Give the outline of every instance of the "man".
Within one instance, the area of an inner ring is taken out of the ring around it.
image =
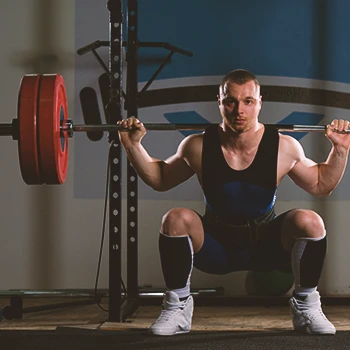
[[[235,271],[264,270],[291,267],[296,285],[289,303],[294,330],[310,334],[335,334],[335,328],[322,312],[317,286],[320,278],[326,251],[326,233],[324,223],[320,216],[312,210],[294,209],[276,216],[274,209],[277,187],[287,173],[294,183],[315,197],[328,197],[339,183],[346,167],[350,143],[350,134],[343,132],[349,128],[349,120],[334,120],[327,126],[325,134],[333,146],[326,161],[318,164],[305,156],[302,146],[293,138],[266,127],[257,120],[262,104],[260,85],[256,77],[246,70],[234,70],[225,76],[219,88],[218,104],[222,118],[222,124],[209,126],[204,133],[188,136],[180,144],[175,154],[166,160],[153,159],[140,143],[147,130],[137,118],[130,118],[119,122],[125,129],[119,132],[121,141],[132,164],[142,180],[156,191],[166,191],[184,182],[195,174],[200,182],[206,200],[206,211],[203,217],[194,211],[186,208],[174,208],[164,215],[160,229],[159,246],[162,269],[167,289],[161,314],[149,329],[155,335],[173,335],[190,331],[193,309],[193,299],[190,295],[190,278],[193,266],[204,272],[215,274],[225,274]]]

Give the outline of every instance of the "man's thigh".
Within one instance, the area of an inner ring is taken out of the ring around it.
[[[290,270],[290,254],[284,250],[281,241],[281,229],[282,223],[287,212],[284,212],[271,221],[262,225],[258,228],[264,238],[256,245],[245,247],[237,247],[229,245],[229,240],[222,240],[216,233],[214,227],[206,225],[205,221],[201,217],[204,230],[204,242],[200,251],[194,255],[194,266],[201,271],[213,274],[225,274],[236,271],[263,270],[273,270],[277,269]],[[234,234],[234,232],[227,232],[227,235]]]
[[[262,238],[259,242],[254,249],[254,252],[252,256],[250,270],[262,270],[285,269],[290,269],[290,264],[291,258],[290,253],[285,250],[282,244],[281,237],[281,229],[283,221],[289,211],[279,215],[274,219],[268,223],[262,225],[260,229],[262,230],[261,234]]]

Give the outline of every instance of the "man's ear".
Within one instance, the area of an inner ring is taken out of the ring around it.
[[[217,95],[217,100],[219,107],[221,104],[220,95]]]

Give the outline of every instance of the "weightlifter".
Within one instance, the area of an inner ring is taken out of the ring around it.
[[[206,208],[204,216],[188,208],[173,208],[163,216],[159,236],[159,250],[166,291],[160,316],[149,329],[152,333],[158,335],[173,335],[190,331],[193,312],[193,299],[190,293],[190,279],[193,266],[203,272],[222,275],[235,271],[246,271],[291,268],[295,282],[293,294],[289,302],[294,331],[310,334],[335,334],[336,329],[323,313],[317,288],[326,254],[326,230],[322,219],[315,211],[296,208],[278,215],[274,211],[277,188],[284,176],[288,174],[295,184],[316,197],[325,197],[330,195],[340,182],[346,167],[350,143],[350,134],[342,132],[349,128],[349,121],[335,119],[326,127],[325,135],[332,144],[327,160],[319,164],[306,157],[301,144],[293,138],[266,127],[257,120],[262,104],[259,80],[251,73],[242,69],[232,71],[224,77],[219,88],[218,105],[222,118],[220,125],[212,125],[200,134],[191,135],[183,139],[174,155],[165,160],[156,159],[150,156],[140,142],[147,132],[144,126],[137,118],[128,118],[117,123],[126,128],[119,131],[120,140],[126,151],[128,157],[141,179],[155,191],[167,191],[196,175],[204,193]]]

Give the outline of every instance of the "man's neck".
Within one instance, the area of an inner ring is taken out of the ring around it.
[[[223,123],[220,124],[219,134],[220,134],[221,145],[228,150],[243,150],[247,151],[255,149],[259,145],[264,129],[263,125],[257,122],[254,126],[247,130],[243,132],[239,133],[233,130]]]

